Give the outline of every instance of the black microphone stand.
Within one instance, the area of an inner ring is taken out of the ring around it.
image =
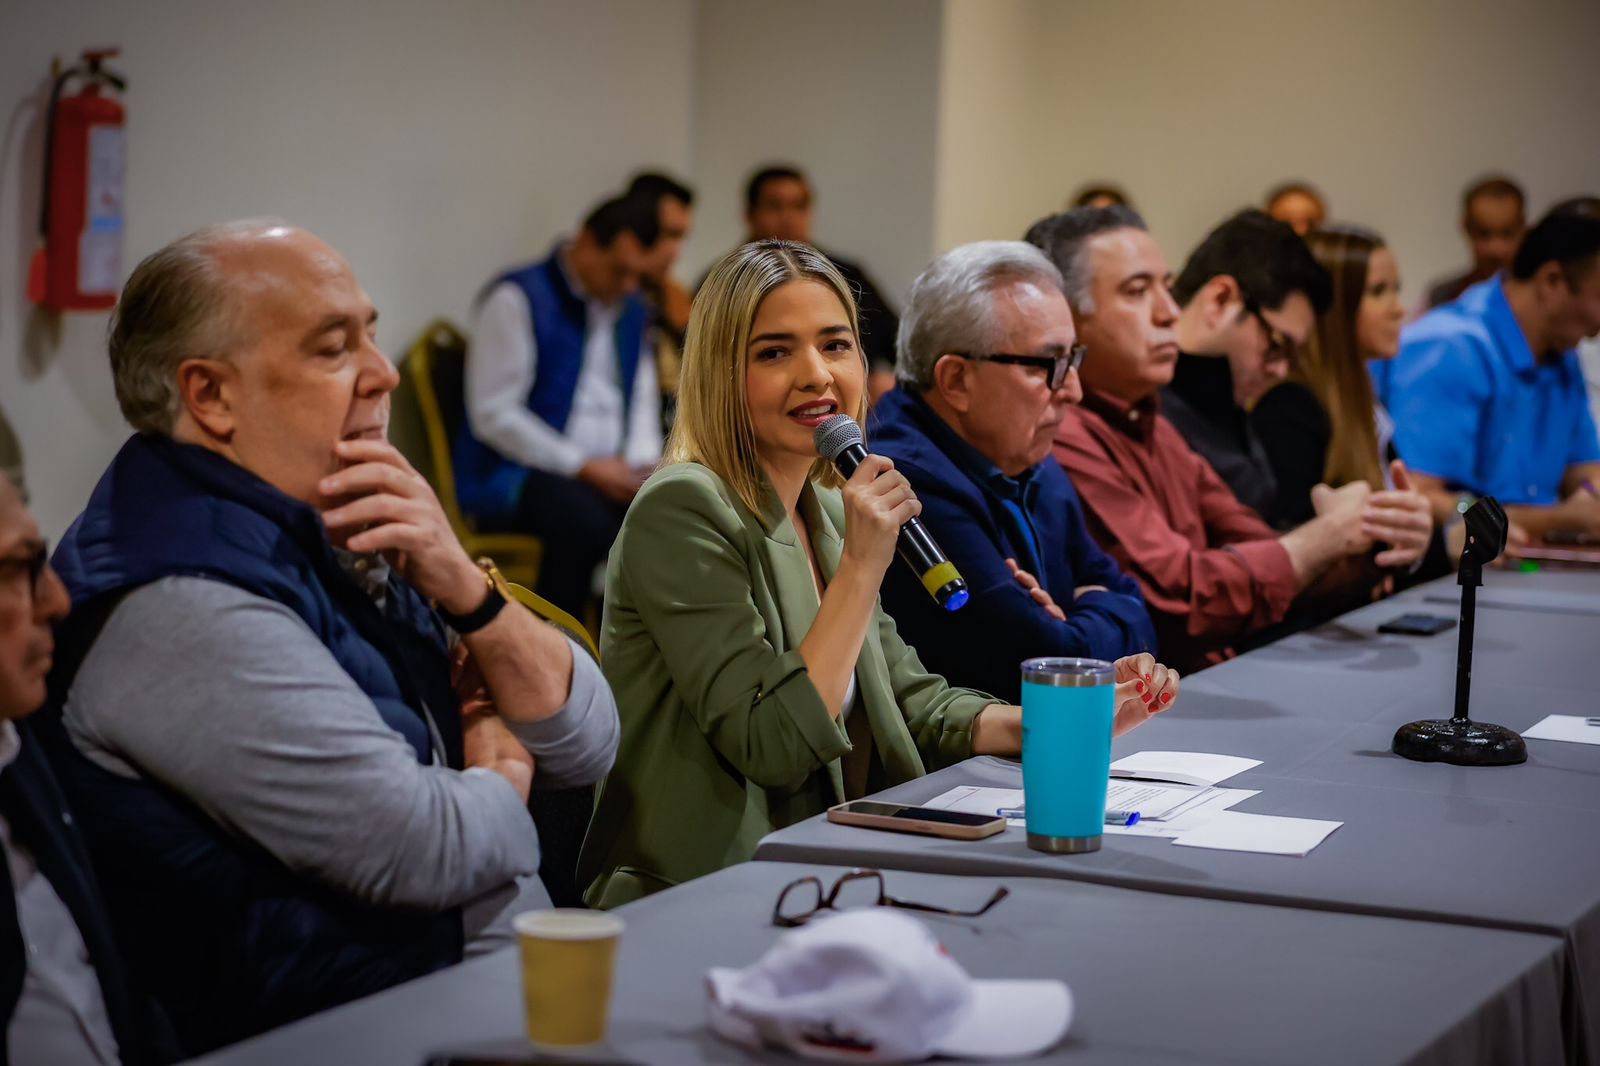
[[[1481,586],[1483,566],[1498,557],[1506,546],[1509,519],[1493,497],[1482,497],[1465,513],[1466,541],[1459,568],[1458,580],[1462,593],[1454,717],[1447,720],[1421,720],[1402,726],[1393,737],[1392,750],[1399,755],[1416,761],[1439,761],[1459,765],[1484,766],[1519,764],[1527,760],[1525,741],[1518,733],[1499,725],[1473,722],[1469,716],[1471,670],[1474,636],[1477,588]]]

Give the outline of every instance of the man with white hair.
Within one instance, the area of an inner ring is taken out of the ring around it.
[[[1155,634],[1137,585],[1092,541],[1074,488],[1049,452],[1063,412],[1081,397],[1077,367],[1083,356],[1057,268],[1037,249],[1023,242],[989,241],[960,246],[937,259],[915,281],[899,329],[897,387],[875,405],[869,434],[874,451],[892,459],[923,503],[922,519],[968,583],[972,599],[954,615],[939,608],[909,570],[892,567],[882,591],[884,606],[921,657],[958,685],[978,688],[1015,702],[1020,696],[1019,661],[1028,656],[1082,656],[1109,661],[1155,649]]]
[[[396,370],[374,342],[376,311],[345,260],[313,234],[270,221],[202,229],[152,254],[132,274],[114,316],[109,342],[117,399],[137,433],[121,448],[55,557],[73,601],[52,680],[52,757],[105,880],[115,926],[132,965],[165,1007],[190,1055],[458,962],[465,952],[507,940],[507,914],[549,902],[537,879],[539,845],[527,806],[535,776],[547,788],[593,783],[610,768],[618,732],[615,705],[594,662],[556,630],[505,602],[491,575],[463,552],[429,486],[385,439]]]

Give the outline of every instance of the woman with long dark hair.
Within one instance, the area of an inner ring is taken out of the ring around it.
[[[1310,233],[1306,241],[1333,281],[1333,301],[1296,357],[1290,379],[1267,393],[1252,412],[1253,426],[1273,466],[1278,483],[1277,503],[1269,519],[1280,528],[1293,527],[1313,517],[1312,490],[1319,482],[1335,487],[1365,480],[1376,493],[1390,493],[1401,506],[1420,515],[1430,514],[1426,498],[1411,489],[1407,471],[1392,447],[1393,424],[1374,394],[1367,362],[1391,359],[1399,352],[1401,326],[1405,318],[1397,260],[1378,235],[1355,227],[1335,227]],[[1372,530],[1374,537],[1394,547],[1427,543],[1432,534],[1431,523],[1426,530],[1407,526]]]

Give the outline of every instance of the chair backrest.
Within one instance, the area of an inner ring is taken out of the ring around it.
[[[595,661],[599,662],[599,652],[590,634],[576,618],[524,586],[509,582],[507,586],[516,601],[563,632],[584,647]]]
[[[415,395],[425,434],[434,488],[450,522],[459,537],[469,537],[472,531],[457,501],[451,457],[452,443],[465,417],[464,392],[464,362],[467,343],[465,336],[449,320],[439,319],[429,325],[408,352],[405,365],[406,379]]]

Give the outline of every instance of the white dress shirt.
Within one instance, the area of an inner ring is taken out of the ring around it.
[[[38,867],[31,853],[13,837],[8,821],[0,815],[0,846],[5,852],[13,888],[19,928],[24,942],[27,965],[23,988],[5,1035],[11,1063],[99,1063],[113,1066],[120,1061],[118,1047],[87,947],[72,915]],[[4,773],[20,752],[21,738],[12,721],[0,721],[0,773]]]
[[[631,466],[653,466],[660,460],[663,446],[657,373],[647,334],[641,342],[631,404],[625,409],[618,373],[615,327],[622,302],[608,304],[586,297],[569,271],[568,282],[585,301],[587,320],[583,359],[565,432],[557,430],[527,407],[527,399],[536,379],[538,356],[529,302],[519,285],[506,281],[495,287],[477,309],[465,372],[465,401],[472,432],[479,440],[520,465],[570,477],[589,459],[620,456]]]

